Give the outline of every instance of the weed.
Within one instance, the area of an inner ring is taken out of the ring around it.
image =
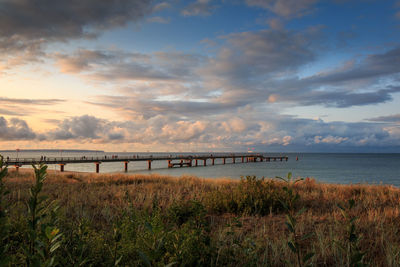
[[[356,222],[358,218],[351,214],[352,210],[356,203],[354,199],[350,199],[346,206],[341,205],[337,204],[345,220],[346,228],[346,234],[344,242],[335,241],[335,243],[339,248],[343,252],[347,255],[347,266],[355,267],[368,266],[367,264],[364,264],[363,259],[366,253],[362,251],[359,246],[359,242],[361,238],[357,233]]]
[[[28,246],[23,250],[25,251],[26,261],[28,266],[53,266],[55,258],[55,251],[60,247],[61,243],[60,239],[62,235],[56,226],[58,219],[57,213],[58,207],[48,203],[46,200],[47,196],[40,195],[43,185],[43,183],[47,175],[46,171],[48,166],[41,164],[37,167],[33,165],[35,173],[35,183],[30,190],[30,197],[27,204],[28,208],[28,234],[27,232]],[[50,214],[50,218],[46,221],[45,220]]]
[[[286,194],[286,199],[280,200],[286,212],[286,225],[288,230],[290,231],[291,235],[287,244],[291,251],[296,255],[297,263],[299,267],[311,265],[310,262],[315,253],[311,252],[304,254],[305,247],[304,246],[304,242],[311,237],[315,233],[300,234],[298,228],[298,221],[299,216],[307,209],[303,208],[296,212],[296,207],[300,197],[298,193],[294,191],[294,185],[303,179],[299,178],[295,180],[292,176],[292,173],[289,172],[286,178],[275,177],[281,180],[286,184],[283,188]]]
[[[7,166],[4,166],[3,160],[3,156],[0,155],[0,266],[4,266],[8,265],[9,258],[7,253],[9,246],[7,241],[9,237],[9,227],[10,229],[9,220],[7,206],[5,202],[4,203],[4,198],[10,193],[5,187],[3,179],[6,177],[8,171]]]

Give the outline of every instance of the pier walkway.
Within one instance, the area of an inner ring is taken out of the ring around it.
[[[94,163],[96,173],[98,173],[100,169],[100,164],[104,162],[124,162],[124,171],[128,171],[128,162],[147,161],[148,170],[151,170],[153,160],[154,161],[167,161],[167,168],[180,167],[188,167],[207,166],[208,160],[211,165],[215,165],[215,159],[222,159],[222,164],[230,163],[234,164],[239,163],[279,161],[288,161],[288,156],[267,156],[260,154],[250,154],[246,153],[246,154],[206,155],[181,155],[159,156],[142,156],[136,155],[125,157],[114,156],[92,157],[88,157],[84,156],[80,157],[43,157],[39,159],[33,158],[6,158],[4,163],[8,166],[14,166],[17,170],[24,165],[34,165],[42,163],[47,165],[52,164],[60,165],[60,171],[63,172],[65,164],[84,163]]]

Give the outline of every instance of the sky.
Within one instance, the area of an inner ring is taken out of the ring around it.
[[[300,152],[400,152],[400,1],[376,0],[181,0],[160,1],[139,0],[0,0],[0,149],[96,149],[108,151],[201,152],[219,151]]]

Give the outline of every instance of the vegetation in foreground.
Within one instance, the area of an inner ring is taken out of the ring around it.
[[[192,177],[179,177],[111,174],[107,175],[46,172],[46,166],[37,166],[33,172],[25,170],[7,172],[5,166],[0,166],[0,266],[220,266],[400,266],[400,210],[399,206],[400,189],[389,186],[350,185],[334,185],[320,184],[311,179],[299,180],[294,179],[290,176],[281,179],[258,179],[254,177],[243,178],[239,181],[216,179],[211,180]]]

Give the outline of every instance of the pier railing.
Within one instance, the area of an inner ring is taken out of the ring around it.
[[[104,162],[124,162],[125,171],[128,171],[128,163],[132,161],[147,161],[149,171],[151,168],[151,161],[161,161],[166,160],[169,168],[176,167],[186,167],[199,166],[199,161],[203,161],[203,166],[207,166],[207,160],[211,160],[213,166],[215,163],[215,159],[222,159],[222,164],[226,164],[227,160],[229,160],[233,163],[242,162],[240,163],[271,161],[288,161],[288,156],[268,156],[261,154],[244,154],[204,155],[170,155],[166,156],[142,155],[122,156],[114,155],[95,156],[67,157],[48,157],[44,156],[37,158],[5,158],[5,164],[11,166],[15,166],[18,171],[19,166],[43,163],[44,164],[56,164],[60,165],[60,171],[64,171],[64,167],[66,164],[81,163],[94,163],[96,167],[96,172],[99,172],[99,165]],[[239,162],[235,160],[240,159]]]

